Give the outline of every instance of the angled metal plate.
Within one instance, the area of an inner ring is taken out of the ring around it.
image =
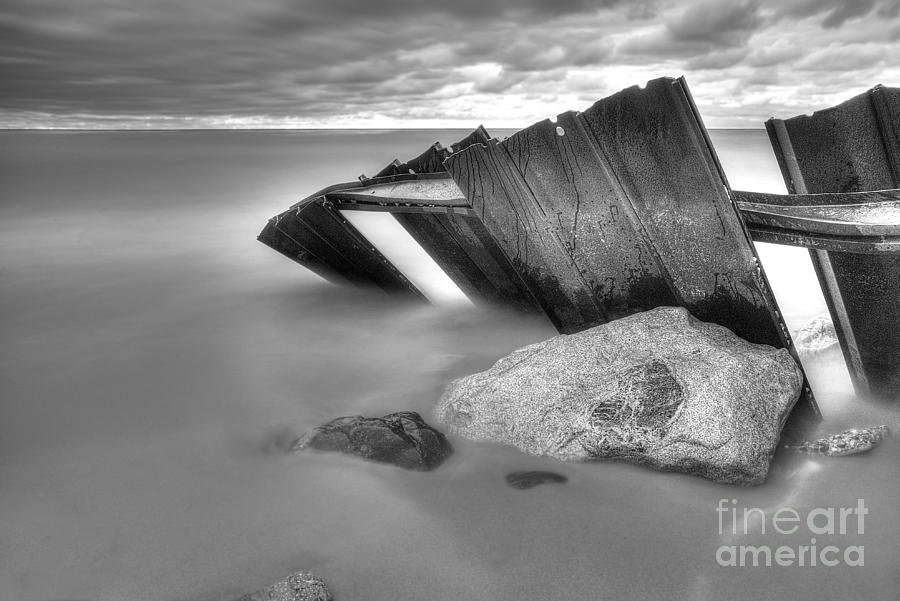
[[[369,241],[340,214],[335,205],[327,200],[323,194],[312,197],[270,220],[258,237],[260,241],[330,281],[375,286],[387,292],[425,299],[424,295],[372,245]]]
[[[467,200],[446,172],[442,162],[453,152],[458,152],[476,144],[487,143],[490,137],[482,125],[467,136],[451,145],[449,150],[436,143],[417,158],[401,163],[397,160],[378,174],[407,173],[419,174],[418,183],[426,184],[424,198],[410,200],[404,203],[399,190],[391,190],[386,194],[394,200],[392,213],[396,219],[454,282],[471,300],[502,304],[524,312],[537,313],[541,310],[529,289],[496,242],[473,212]],[[454,210],[422,210],[421,202],[430,198],[435,201],[437,197],[441,197],[440,207],[453,206]],[[341,200],[358,201],[361,195],[342,193]],[[371,208],[371,204],[360,203],[352,205],[342,204],[346,208]],[[438,189],[452,185],[452,193]]]
[[[760,271],[750,239],[730,196],[727,184],[682,80],[662,79],[649,82],[645,88],[630,88],[600,101],[584,112],[559,115],[557,125],[545,120],[514,135],[505,141],[473,146],[449,157],[445,164],[476,211],[562,330],[574,331],[655,306],[674,303],[686,307],[700,319],[721,323],[751,341],[782,346],[788,344],[770,289]]]
[[[395,212],[394,217],[428,253],[444,271],[470,299],[476,302],[485,301],[510,307],[526,313],[539,313],[540,309],[527,286],[479,219],[474,216],[455,213],[427,213]]]
[[[360,181],[333,185],[305,199],[271,220],[260,235],[259,240],[328,279],[359,284],[373,284],[383,289],[424,296],[340,214],[340,210],[389,211],[453,281],[471,300],[502,304],[528,313],[539,313],[540,309],[530,290],[491,235],[487,231],[438,159],[450,153],[436,143],[418,157],[404,163],[395,161],[374,178],[361,177]],[[488,140],[488,134],[482,126],[450,147],[457,151]],[[349,256],[358,258],[354,261],[344,260]]]

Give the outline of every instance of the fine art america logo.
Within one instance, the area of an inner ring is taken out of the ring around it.
[[[846,565],[851,566],[864,566],[864,545],[837,545],[835,537],[842,535],[851,537],[864,534],[865,517],[869,512],[863,499],[858,499],[856,507],[817,507],[801,513],[789,506],[767,511],[757,507],[746,507],[738,509],[736,499],[720,499],[716,508],[718,516],[718,533],[726,540],[749,536],[753,537],[786,535],[791,536],[790,542],[799,539],[801,544],[752,545],[746,544],[723,544],[716,550],[716,560],[719,566],[748,567],[794,566],[805,567]],[[847,539],[842,536],[841,543]]]

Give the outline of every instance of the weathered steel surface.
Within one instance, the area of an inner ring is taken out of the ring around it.
[[[443,171],[443,161],[449,156],[450,151],[445,148],[438,142],[436,142],[419,156],[404,163],[396,159],[390,164],[376,174],[375,177],[380,177],[412,173],[433,173]]]
[[[345,281],[362,285],[372,285],[392,293],[400,293],[424,299],[424,295],[342,216],[335,205],[326,200],[326,194],[319,194],[296,205],[287,211],[271,219],[260,234],[259,240],[330,281]]]
[[[447,156],[449,152],[436,143],[420,156],[405,163],[395,161],[373,178],[361,177],[360,181],[334,185],[311,196],[269,222],[258,239],[330,280],[374,284],[386,290],[398,290],[421,295],[355,228],[340,215],[340,210],[389,211],[468,297],[474,300],[503,304],[527,312],[539,312],[539,308],[529,289],[474,212],[454,181],[449,177],[438,158]],[[331,241],[332,247],[322,247],[321,234],[308,226],[305,216],[318,214],[323,210],[338,221],[347,233],[347,241],[354,244],[354,254],[373,254],[375,261],[361,259],[354,269],[343,260],[348,252]],[[487,131],[481,126],[463,139],[450,146],[458,150],[488,140]],[[372,265],[383,265],[382,269],[370,271]]]
[[[396,159],[376,174],[375,178],[405,174],[421,174],[444,173],[443,163],[452,152],[457,152],[475,143],[486,143],[490,137],[487,131],[483,126],[479,126],[464,138],[450,145],[448,150],[437,141],[420,155],[405,162]],[[370,178],[361,175],[360,180],[364,182]]]
[[[414,173],[419,175],[416,180],[390,185],[370,185],[366,189],[337,192],[331,196],[348,208],[375,210],[386,208],[465,294],[472,300],[499,303],[527,312],[539,312],[539,308],[530,290],[471,208],[469,202],[446,172],[442,162],[453,152],[459,152],[474,144],[488,143],[489,135],[480,125],[476,130],[446,150],[437,142],[420,156],[404,163],[395,160],[392,164],[397,173]],[[379,174],[392,172],[390,165]],[[421,187],[412,190],[413,184]],[[377,205],[372,202],[378,196]]]
[[[770,120],[766,125],[789,192],[800,194],[876,190],[900,188],[900,89],[879,86],[838,106],[806,116],[800,116],[785,120]],[[823,289],[855,387],[862,394],[895,399],[900,395],[900,296],[900,255],[895,253],[893,241],[887,239],[877,255],[860,246],[837,248],[819,245],[810,254]]]
[[[827,194],[795,195],[781,195],[752,192],[734,191],[733,194],[752,236],[756,240],[801,246],[809,248],[871,254],[900,252],[900,190],[885,190],[881,191]]]
[[[808,208],[814,211],[821,207],[824,212],[830,207],[855,206],[870,206],[874,209],[884,203],[895,203],[900,202],[900,189],[887,189],[883,190],[831,193],[803,194],[778,194],[737,190],[731,191],[734,197],[739,203],[753,203],[783,207],[789,211],[802,210]],[[828,219],[826,213],[821,213],[821,219]],[[889,215],[885,215],[889,220],[894,218]]]
[[[468,297],[476,301],[482,300],[505,305],[529,313],[539,312],[539,308],[529,289],[482,223],[476,216],[453,213],[432,213],[396,212],[393,216],[422,246],[435,261]]]
[[[631,88],[598,102],[585,112],[560,114],[557,125],[545,120],[514,135],[505,141],[475,146],[450,156],[446,164],[473,206],[561,330],[574,331],[655,306],[673,304],[685,306],[700,319],[721,323],[749,340],[781,346],[788,344],[770,290],[761,274],[749,237],[728,194],[727,185],[682,80],[660,79],[649,82],[645,89]]]
[[[391,212],[444,213],[474,214],[458,187],[446,173],[398,176],[383,178],[367,179],[360,183],[351,182],[338,189],[332,189],[325,194],[330,202],[337,204],[341,209]]]
[[[512,262],[554,324],[562,331],[575,331],[607,321],[606,315],[592,293],[588,282],[578,270],[570,253],[565,233],[551,224],[552,207],[540,205],[504,144],[492,139],[487,145],[474,145],[450,157],[447,162],[448,170],[457,182],[486,227]],[[529,136],[539,125],[515,135]],[[572,204],[570,215],[577,212]]]

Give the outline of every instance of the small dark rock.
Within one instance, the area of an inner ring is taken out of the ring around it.
[[[242,596],[238,601],[332,601],[332,597],[324,581],[309,573],[301,572],[294,572],[283,580],[253,593]]]
[[[359,416],[341,417],[316,428],[296,441],[292,448],[293,452],[309,448],[326,451],[336,451],[353,454],[370,460],[397,465],[404,468],[425,471],[438,467],[452,452],[452,447],[443,434],[425,423],[418,413],[406,411],[387,415],[381,418],[370,418]]]
[[[568,479],[564,476],[553,472],[545,471],[522,471],[508,474],[505,478],[508,485],[516,489],[522,490],[529,489],[535,486],[548,483],[566,483]]]

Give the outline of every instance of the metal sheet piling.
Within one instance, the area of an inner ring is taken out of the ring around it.
[[[328,201],[324,193],[297,204],[287,211],[269,220],[257,239],[328,280],[335,282],[342,281],[360,285],[373,286],[390,293],[403,295],[424,300],[425,296],[378,250],[342,216],[336,206]]]
[[[766,127],[788,189],[792,194],[851,193],[900,188],[900,89],[878,86],[837,106],[806,116],[769,120]],[[886,237],[868,236],[872,243],[839,246],[811,245],[810,253],[856,390],[862,395],[895,400],[900,399],[900,292],[900,255],[896,251],[896,236],[891,240],[889,231]]]
[[[790,343],[747,233],[683,80],[659,79],[603,99],[584,112],[561,114],[556,125],[546,120],[517,133],[505,141],[473,146],[450,156],[445,163],[471,204],[562,331],[575,331],[656,306],[670,304],[686,306],[699,319],[721,323],[748,340],[784,347]]]
[[[448,149],[436,144],[406,163],[395,160],[375,177],[326,189],[305,202],[335,213],[348,209],[389,211],[471,299],[496,301],[526,311],[543,311],[561,332],[575,332],[660,305],[682,305],[699,319],[721,324],[747,340],[786,349],[797,355],[751,241],[751,234],[782,236],[789,243],[830,243],[829,235],[845,244],[873,244],[872,229],[853,221],[867,209],[846,210],[842,232],[805,230],[805,220],[829,221],[822,216],[784,207],[787,203],[731,190],[684,80],[661,78],[602,99],[583,112],[563,112],[554,123],[546,119],[499,142],[480,128]],[[805,385],[785,435],[798,436],[819,414],[811,390]],[[306,250],[315,233],[309,229],[260,238],[285,254],[297,254],[291,240]],[[303,258],[313,270],[323,265],[350,280],[365,278],[350,268],[335,266],[326,255],[309,252]],[[750,230],[744,222],[738,202],[753,218]],[[283,214],[266,228],[278,228]],[[377,281],[392,281],[381,271]]]

